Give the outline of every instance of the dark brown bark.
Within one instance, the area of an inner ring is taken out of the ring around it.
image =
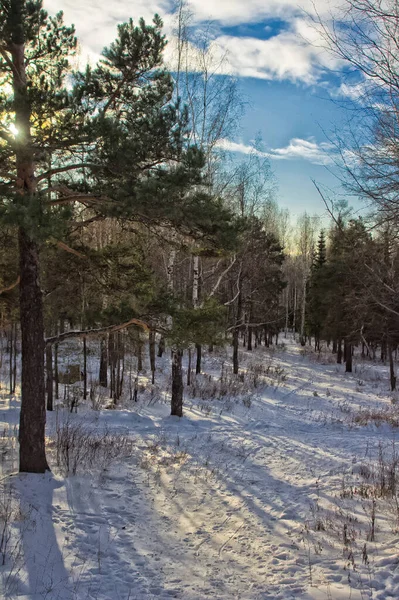
[[[58,344],[57,342],[54,346],[54,373],[55,393],[55,398],[59,400],[59,381],[58,360]]]
[[[143,363],[142,346],[142,342],[139,333],[139,335],[137,343],[137,367],[138,373],[142,372],[143,370]]]
[[[20,271],[21,278],[20,285],[20,312],[22,363],[21,386],[22,395],[21,404],[19,437],[20,447],[20,472],[42,473],[49,469],[45,453],[45,425],[46,421],[45,400],[44,357],[44,337],[42,296],[39,283],[39,262],[37,245],[30,238],[24,230],[20,227],[19,234]]]
[[[247,339],[247,349],[248,351],[252,351],[252,333],[253,335],[252,327],[250,326],[248,326]]]
[[[21,226],[18,231],[20,282],[19,290],[20,304],[21,350],[22,361],[20,426],[19,430],[20,458],[19,468],[20,472],[42,473],[49,469],[45,453],[45,424],[46,420],[44,366],[44,335],[42,295],[39,282],[39,256],[37,244],[25,228]],[[22,206],[28,207],[35,199],[35,178],[32,143],[30,128],[31,110],[27,83],[24,44],[24,33],[23,2],[19,0],[11,0],[9,15],[12,39],[9,48],[13,65],[13,86],[15,121],[18,132],[15,155],[16,161],[16,190],[20,197]]]
[[[122,333],[121,332],[119,333],[120,337],[120,368],[119,389],[119,397],[121,397],[123,392],[124,377],[125,369],[125,348],[124,337]]]
[[[352,344],[345,342],[346,358],[345,357],[346,366],[345,371],[351,373],[352,371]]]
[[[87,341],[85,336],[83,339],[83,399],[86,400],[87,398]]]
[[[10,395],[14,393],[13,382],[13,356],[14,348],[13,337],[14,331],[13,322],[10,327],[8,344],[9,350],[9,391]]]
[[[238,326],[236,326],[233,332],[233,372],[234,374],[238,374],[239,368],[238,356],[239,342],[239,333]]]
[[[342,341],[340,338],[337,343],[337,363],[340,364],[342,363]]]
[[[390,365],[390,381],[391,391],[395,391],[396,389],[396,379],[394,362],[393,358],[393,354],[392,345],[388,344],[389,363]]]
[[[17,369],[17,351],[18,353],[17,346],[18,334],[17,323],[15,323],[14,326],[14,335],[13,342],[14,346],[13,355],[13,365],[12,370],[13,376],[12,380],[13,392],[14,394],[16,389]]]
[[[108,357],[110,369],[110,399],[114,399],[115,392],[116,362],[115,341],[115,337],[113,333],[109,334],[108,341]]]
[[[187,386],[190,386],[191,384],[191,371],[192,359],[192,355],[191,348],[189,348],[188,351],[188,359],[187,378]]]
[[[107,342],[106,337],[101,337],[100,344],[100,359],[99,378],[99,382],[100,386],[104,387],[108,387],[108,378],[107,367],[108,361]]]
[[[196,344],[196,374],[200,374],[201,373],[202,353],[202,347],[200,344]]]
[[[171,408],[171,415],[181,417],[183,416],[183,380],[182,359],[183,353],[181,349],[174,349],[172,353],[172,385]]]
[[[149,350],[150,366],[152,377],[152,384],[156,383],[155,382],[156,359],[155,342],[155,331],[152,329],[150,329],[149,334]]]
[[[46,346],[46,381],[47,403],[47,411],[53,411],[53,366],[52,347],[49,343]]]
[[[162,335],[159,342],[158,351],[158,357],[162,357],[165,350],[165,340],[163,336]]]

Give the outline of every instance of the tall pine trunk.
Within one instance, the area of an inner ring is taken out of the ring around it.
[[[58,401],[59,397],[59,380],[58,359],[58,343],[55,343],[54,348],[54,372],[55,392],[55,397]]]
[[[187,377],[186,381],[188,387],[189,386],[191,385],[191,376],[192,358],[192,354],[191,347],[189,347],[188,350],[188,362],[187,373]]]
[[[182,350],[177,348],[173,350],[172,355],[172,386],[171,409],[171,415],[182,417],[183,415],[183,379],[182,358],[183,354]]]
[[[337,346],[337,363],[340,364],[342,363],[342,340],[340,339],[338,339]]]
[[[9,350],[9,392],[11,396],[14,392],[13,381],[13,362],[14,344],[14,340],[13,336],[14,332],[14,326],[12,322],[11,324],[9,334],[9,344],[8,342]]]
[[[48,343],[46,346],[46,380],[47,402],[47,410],[52,412],[53,408],[53,366],[52,345]]]
[[[86,400],[87,398],[87,340],[85,335],[83,338],[83,399]]]
[[[395,391],[396,389],[396,379],[394,362],[392,344],[388,342],[388,350],[390,369],[390,381],[391,391]]]
[[[107,341],[106,337],[102,337],[100,341],[100,357],[99,380],[99,385],[106,388],[108,384],[108,378],[107,374],[108,368],[108,358],[107,345]]]
[[[202,347],[200,344],[196,344],[196,374],[200,374],[201,373],[202,353]]]
[[[149,351],[150,365],[152,377],[151,379],[153,385],[155,382],[156,359],[155,342],[155,331],[154,329],[150,329],[149,334]]]
[[[19,468],[20,472],[42,473],[49,469],[45,453],[45,425],[46,421],[45,400],[44,354],[45,347],[44,340],[42,296],[39,283],[39,259],[37,246],[24,229],[20,228],[19,233],[20,275],[20,309],[22,365],[21,384],[21,403],[19,436],[20,450],[20,459]]]
[[[199,304],[200,280],[200,261],[199,256],[195,255],[193,258],[193,290],[192,295],[193,305],[194,309],[198,308]],[[196,343],[196,374],[200,374],[202,367],[202,348],[200,343]]]
[[[350,343],[345,342],[345,351],[346,349],[345,356],[346,367],[345,370],[347,372],[352,372],[352,344]]]
[[[18,234],[20,278],[19,290],[20,304],[21,343],[22,372],[21,377],[21,402],[19,435],[20,451],[19,468],[21,472],[44,473],[48,468],[45,452],[45,425],[46,421],[45,400],[45,391],[43,301],[39,281],[40,268],[38,246],[25,225],[19,227]],[[13,69],[13,109],[15,113],[15,125],[18,131],[15,143],[16,173],[16,190],[20,197],[22,206],[26,209],[36,202],[35,193],[35,178],[32,143],[30,127],[31,111],[26,71],[24,40],[25,24],[23,14],[24,1],[20,0],[11,0],[8,15],[8,24],[11,35],[11,43],[8,49],[11,54]]]

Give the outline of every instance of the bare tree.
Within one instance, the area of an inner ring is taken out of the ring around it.
[[[350,67],[348,81],[343,85],[348,98],[353,100],[356,111],[351,111],[348,131],[337,136],[337,143],[343,160],[345,182],[351,192],[367,200],[376,210],[379,220],[397,223],[399,219],[399,37],[399,0],[344,0],[342,17],[327,24],[319,15],[315,21],[325,43],[331,52]]]

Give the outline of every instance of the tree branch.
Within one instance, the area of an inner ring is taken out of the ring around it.
[[[15,288],[15,287],[19,285],[20,281],[20,277],[18,276],[17,280],[14,283],[7,287],[0,290],[0,295]]]
[[[149,331],[150,327],[147,323],[135,318],[121,324],[108,326],[100,328],[95,328],[83,330],[75,331],[77,330],[65,332],[45,339],[45,344],[51,344],[63,341],[67,339],[79,337],[88,337],[95,336],[106,333],[111,333],[116,332],[129,327],[135,325],[140,327],[146,331]]]

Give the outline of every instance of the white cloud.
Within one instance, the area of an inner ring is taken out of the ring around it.
[[[253,37],[240,37],[225,35],[219,35],[211,42],[208,55],[212,57],[212,69],[222,74],[230,74],[242,77],[250,77],[268,80],[302,82],[309,85],[317,83],[321,78],[326,68],[339,68],[339,61],[326,51],[322,49],[322,41],[318,32],[314,29],[302,17],[293,21],[289,28],[266,40]],[[176,43],[176,39],[172,37],[166,52],[166,59],[173,68]],[[189,67],[196,71],[195,49],[191,46],[190,51],[191,63]]]
[[[314,164],[321,165],[326,165],[330,164],[334,161],[333,157],[334,149],[333,145],[327,142],[318,143],[312,138],[307,140],[299,138],[292,138],[287,146],[280,148],[272,148],[265,151],[259,151],[250,145],[225,139],[220,140],[217,146],[226,151],[248,155],[252,154],[273,160],[305,160]]]
[[[239,142],[234,142],[230,140],[226,139],[220,139],[216,145],[221,149],[230,152],[243,154],[248,155],[254,155],[266,158],[270,158],[269,153],[257,150],[254,146],[246,144]]]
[[[287,24],[287,28],[272,38],[264,40],[253,37],[237,37],[225,35],[218,35],[212,44],[212,52],[221,57],[227,54],[230,68],[224,60],[221,72],[233,74],[244,77],[252,77],[271,80],[287,80],[312,84],[318,81],[323,70],[331,66],[335,68],[337,64],[328,53],[321,49],[321,40],[316,30],[310,26],[303,11],[307,10],[312,11],[312,0],[247,0],[244,11],[242,0],[190,0],[189,5],[193,13],[194,21],[198,23],[213,17],[219,25],[229,25],[281,16]],[[124,0],[88,0],[80,3],[76,0],[44,0],[46,8],[52,12],[63,9],[66,22],[75,23],[78,36],[82,46],[82,64],[89,57],[96,59],[104,46],[108,45],[115,37],[117,24],[126,20],[131,16],[136,20],[142,15],[149,23],[154,13],[158,13],[164,18],[166,25],[165,30],[171,38],[173,27],[173,0],[134,0],[128,3]],[[327,14],[330,0],[316,0],[316,6],[320,14]],[[172,48],[166,54],[170,58]]]
[[[115,39],[116,35],[117,24],[127,21],[131,17],[136,21],[143,16],[147,22],[151,22],[155,13],[162,15],[170,13],[171,3],[167,0],[134,0],[130,2],[123,0],[44,0],[44,5],[47,11],[52,14],[61,10],[64,12],[65,22],[74,24],[76,28],[78,37],[83,46],[93,54],[99,54],[103,48]]]
[[[239,38],[230,36],[218,36],[213,45],[219,47],[222,54],[227,52],[228,60],[233,74],[246,77],[252,77],[271,80],[285,80],[300,81],[310,84],[317,81],[322,64],[319,59],[319,52],[299,37],[295,31],[285,31],[267,40],[248,37]]]
[[[332,144],[325,142],[318,143],[313,139],[292,138],[286,147],[274,149],[270,150],[270,157],[275,159],[286,160],[302,159],[318,165],[327,165],[333,163],[333,156],[332,156],[334,148]]]
[[[189,0],[189,6],[198,20],[206,20],[211,19],[225,24],[232,25],[243,23],[259,21],[263,18],[268,18],[279,17],[285,20],[290,19],[295,15],[299,15],[305,12],[314,13],[314,5],[321,16],[329,14],[333,6],[330,0],[292,0],[246,0],[245,4],[240,0],[202,0]]]

